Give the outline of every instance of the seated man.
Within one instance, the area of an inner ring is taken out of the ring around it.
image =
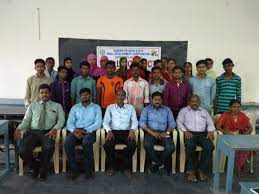
[[[167,107],[162,105],[163,100],[162,93],[158,92],[154,92],[151,97],[152,99],[152,104],[144,108],[141,114],[140,121],[139,123],[141,128],[145,131],[144,147],[152,163],[150,170],[151,172],[155,172],[158,168],[160,174],[163,174],[165,171],[165,166],[167,167],[168,160],[169,160],[172,154],[175,150],[174,142],[170,135],[176,126],[172,111]],[[160,144],[165,148],[162,154],[162,158],[160,161],[157,156],[154,149],[154,144]]]
[[[67,124],[67,130],[71,132],[66,139],[65,148],[71,170],[72,170],[70,178],[73,180],[77,178],[79,173],[79,169],[76,162],[75,153],[75,146],[82,144],[85,161],[85,167],[86,179],[93,178],[94,175],[92,170],[93,160],[93,144],[96,139],[96,135],[95,131],[101,127],[102,123],[102,114],[100,106],[92,102],[91,101],[91,90],[87,88],[82,88],[79,93],[82,102],[77,104],[72,107],[68,117]]]
[[[126,175],[132,175],[131,171],[127,169],[129,169],[129,164],[135,151],[136,147],[135,135],[135,131],[138,127],[138,122],[135,109],[132,105],[128,104],[124,104],[124,100],[126,99],[126,92],[121,89],[116,94],[116,98],[117,104],[112,104],[108,106],[104,117],[103,126],[107,133],[106,140],[104,146],[107,156],[108,160],[110,163],[110,168],[107,172],[108,175],[113,175],[115,167],[115,145],[121,143],[128,145],[124,150],[124,169]]]
[[[48,166],[53,155],[54,149],[54,141],[56,137],[57,130],[61,130],[64,125],[65,121],[64,112],[61,105],[57,103],[50,100],[50,86],[46,84],[39,85],[39,95],[40,101],[31,103],[28,108],[25,115],[23,120],[16,130],[14,135],[15,140],[19,139],[21,135],[21,131],[24,134],[19,147],[19,154],[22,159],[28,164],[32,170],[32,174],[33,178],[37,178],[40,173],[40,180],[44,181],[47,177]],[[40,160],[40,167],[36,162],[35,158],[33,156],[33,151],[37,146],[41,146],[42,150]]]
[[[201,181],[206,181],[208,178],[209,164],[212,158],[212,153],[214,149],[213,143],[215,127],[213,121],[208,112],[204,108],[200,107],[200,98],[196,95],[192,95],[189,100],[189,106],[183,108],[179,113],[177,120],[177,127],[184,132],[185,141],[186,163],[186,167],[187,177],[188,181],[194,182],[198,181],[196,174]],[[198,163],[198,166],[196,166],[196,161],[195,154],[197,145],[202,147],[201,159]]]

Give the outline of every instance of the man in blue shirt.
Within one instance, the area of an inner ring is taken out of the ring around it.
[[[88,88],[82,88],[79,93],[82,102],[79,103],[73,106],[69,114],[67,122],[67,130],[71,132],[68,136],[65,143],[65,148],[71,170],[72,170],[71,177],[73,179],[77,178],[79,171],[79,169],[76,163],[75,154],[75,146],[81,144],[82,144],[84,153],[86,178],[93,178],[94,175],[92,170],[93,160],[93,144],[96,138],[96,135],[95,131],[101,127],[102,123],[102,114],[100,106],[92,102],[91,101],[91,90]]]
[[[132,173],[129,169],[129,164],[134,153],[136,149],[135,132],[138,128],[138,122],[135,109],[134,109],[133,105],[128,104],[124,104],[124,100],[126,99],[126,92],[121,89],[116,93],[116,97],[117,103],[109,105],[106,110],[103,122],[103,126],[107,133],[106,140],[104,146],[107,156],[107,158],[110,163],[110,168],[107,172],[108,175],[113,175],[116,163],[115,158],[115,145],[121,143],[128,145],[124,150],[124,171],[126,175],[132,175]]]
[[[139,123],[141,128],[145,131],[144,147],[148,155],[152,162],[150,170],[151,172],[155,172],[158,168],[160,174],[163,174],[165,170],[165,166],[167,167],[168,161],[175,149],[173,140],[170,135],[176,126],[172,111],[167,107],[162,105],[163,100],[162,93],[158,92],[154,92],[152,95],[152,104],[144,108],[141,114],[140,121]],[[165,148],[162,154],[162,158],[163,159],[159,160],[155,153],[154,146],[156,144],[160,144]]]
[[[211,113],[211,109],[216,92],[216,84],[215,79],[209,78],[206,74],[207,67],[206,64],[207,64],[205,60],[199,60],[196,64],[197,72],[197,76],[192,77],[189,82],[192,88],[192,92],[200,97],[201,103],[201,107],[205,109],[210,113]]]

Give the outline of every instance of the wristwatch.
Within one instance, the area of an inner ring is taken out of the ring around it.
[[[169,135],[170,135],[170,132],[167,131],[166,134]]]

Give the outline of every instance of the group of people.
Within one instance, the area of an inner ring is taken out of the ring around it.
[[[128,145],[124,150],[124,172],[128,175],[132,175],[129,162],[137,147],[135,133],[140,127],[145,131],[144,147],[151,162],[149,171],[164,174],[168,169],[168,161],[175,150],[175,146],[172,137],[172,131],[176,129],[184,131],[186,156],[186,166],[187,180],[194,182],[208,180],[209,166],[214,148],[213,141],[213,135],[216,128],[226,134],[250,134],[252,129],[249,119],[245,114],[240,112],[241,98],[241,78],[233,72],[234,62],[228,58],[223,61],[224,73],[218,77],[212,69],[213,65],[213,60],[209,58],[196,62],[197,76],[192,76],[192,64],[188,62],[184,63],[183,67],[177,64],[176,60],[172,58],[168,59],[156,60],[150,73],[147,69],[147,60],[138,56],[134,57],[129,69],[126,57],[120,57],[118,70],[114,61],[109,60],[105,55],[100,58],[100,67],[97,66],[97,60],[95,54],[89,54],[80,64],[80,71],[74,71],[72,59],[68,57],[64,59],[64,64],[58,67],[58,71],[54,71],[55,60],[51,57],[46,58],[46,62],[42,59],[35,59],[35,66],[36,74],[27,79],[25,102],[27,110],[23,120],[15,132],[16,141],[23,135],[19,149],[20,156],[31,168],[33,177],[38,177],[42,180],[47,180],[47,169],[53,153],[56,132],[66,126],[68,133],[65,144],[65,148],[71,172],[70,176],[72,180],[78,177],[80,169],[76,161],[75,150],[75,145],[82,144],[85,163],[84,167],[86,178],[91,178],[95,175],[92,169],[93,163],[93,146],[96,136],[95,132],[102,127],[106,130],[106,138],[103,146],[105,150],[109,164],[107,175],[114,175],[116,167],[115,145],[119,143]],[[237,156],[237,167],[239,171],[243,169],[249,156],[249,152],[240,152]],[[33,156],[33,149],[38,145],[43,147],[39,165]],[[195,152],[197,144],[203,148],[200,160],[197,164],[195,157]],[[216,114],[222,114],[215,127],[211,115],[213,106]],[[161,144],[164,148],[160,159],[154,149],[154,144]]]

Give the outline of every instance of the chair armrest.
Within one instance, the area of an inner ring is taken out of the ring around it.
[[[67,132],[66,128],[65,128],[61,130],[62,138],[62,146],[66,145],[65,144],[67,133]]]
[[[96,132],[96,142],[99,146],[100,142],[101,130],[102,129],[97,129]]]
[[[101,139],[101,144],[103,145],[105,142],[106,135],[106,131],[103,127],[100,131]]]

